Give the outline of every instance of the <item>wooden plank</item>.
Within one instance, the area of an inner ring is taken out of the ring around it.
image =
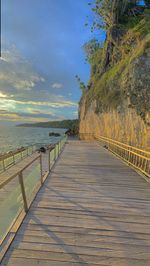
[[[74,265],[129,266],[150,266],[150,186],[143,178],[117,158],[106,150],[98,146],[96,142],[76,141],[69,141],[64,150],[51,173],[37,195],[25,219],[8,251],[5,255],[2,265],[6,265],[10,266],[17,265],[54,265],[70,266]]]
[[[63,262],[80,263],[80,265],[84,264],[89,265],[93,265],[93,263],[99,265],[112,265],[116,266],[117,265],[121,266],[122,265],[126,266],[124,265],[146,266],[150,265],[150,260],[145,258],[145,254],[143,254],[143,259],[139,259],[126,257],[126,253],[125,255],[122,251],[122,257],[108,256],[102,256],[82,255],[82,256],[75,253],[68,253],[68,249],[66,253],[50,252],[42,251],[18,250],[14,250],[11,254],[12,258],[24,258],[24,261],[28,262],[28,259],[34,259],[38,260],[42,259],[50,262],[51,260],[56,261],[58,262],[58,266],[60,261]],[[2,263],[2,265],[8,265],[10,264],[6,264]],[[121,264],[122,261],[125,264]]]
[[[38,259],[41,251],[43,255],[44,256],[49,258],[49,253],[65,254],[64,255],[64,257],[69,255],[75,254],[78,256],[97,256],[97,260],[99,257],[99,261],[102,257],[107,257],[124,258],[124,252],[126,252],[128,258],[133,259],[137,259],[141,260],[145,258],[146,257],[149,261],[150,259],[149,247],[125,245],[107,245],[107,247],[98,247],[94,246],[86,247],[78,245],[68,245],[64,243],[60,244],[34,243],[22,242],[17,246],[17,250],[13,244],[10,250],[12,253],[13,258],[14,257],[24,257],[27,250],[31,255],[36,253]],[[28,255],[25,256],[28,258]],[[39,254],[37,254],[38,250]]]
[[[102,246],[105,247],[112,245],[112,246],[120,248],[121,246],[120,244],[126,245],[130,248],[132,248],[132,245],[137,246],[144,248],[146,247],[146,248],[150,246],[150,241],[149,239],[141,238],[139,238],[144,241],[138,241],[139,239],[138,237],[133,238],[121,236],[121,234],[117,238],[116,236],[102,235],[98,236],[96,235],[94,236],[90,234],[86,235],[87,234],[80,234],[80,236],[73,233],[67,233],[55,232],[56,236],[64,240],[64,242],[70,245],[78,244],[79,246],[90,247],[99,247],[101,243]],[[20,245],[19,244],[24,242],[27,243],[39,243],[39,239],[38,239],[40,236],[40,243],[52,244],[56,244],[56,240],[50,237],[49,236],[50,232],[44,234],[44,232],[42,231],[30,231],[27,233],[18,235],[18,238],[13,242],[12,246],[16,247],[16,244]]]
[[[69,262],[66,261],[62,262],[64,261],[50,260],[49,261],[42,259],[28,259],[16,258],[12,258],[10,262],[8,262],[7,266],[15,266],[17,265],[28,266],[26,265],[31,266],[58,266],[58,262],[59,264],[59,266],[87,266],[87,263],[82,263],[81,265],[81,262],[75,262],[77,263],[73,262],[73,263],[69,261]],[[107,264],[101,264],[101,266],[105,266]],[[97,264],[91,264],[94,266]]]

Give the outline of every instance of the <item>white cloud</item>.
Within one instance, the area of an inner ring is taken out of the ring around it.
[[[15,82],[14,80],[14,85],[16,89],[23,89],[30,90],[35,86],[35,82],[34,82],[31,80],[19,80]]]
[[[29,123],[30,122],[44,122],[49,121],[62,120],[63,118],[62,116],[56,115],[52,112],[43,112],[40,110],[27,110],[30,112],[22,111],[24,112],[20,112],[12,111],[10,112],[4,109],[0,109],[0,120],[7,121],[23,122],[23,123],[25,122]]]
[[[8,96],[0,91],[0,98],[7,98]]]
[[[52,86],[52,88],[57,89],[63,88],[63,84],[59,83],[53,83]]]
[[[16,49],[12,48],[12,49],[4,51],[2,55],[2,57],[0,61],[0,86],[8,88],[11,87],[18,90],[30,90],[35,87],[35,85],[39,82],[43,82],[45,81],[43,77],[41,77],[38,73],[34,71],[32,65],[26,59],[22,58],[18,52],[17,53]]]
[[[78,111],[74,111],[76,112],[73,112],[73,116],[76,118],[78,118]]]
[[[0,59],[0,60],[8,63],[13,63],[17,62],[20,57],[20,56],[17,52],[15,48],[16,47],[12,47],[10,50],[6,49],[8,50],[4,50],[2,51],[2,55]]]
[[[49,87],[50,82],[51,81],[47,80],[34,69],[32,64],[25,59],[20,56],[15,49],[11,49],[4,52],[0,61],[0,107],[2,111],[0,113],[0,120],[11,120],[20,121],[20,119],[28,122],[33,121],[60,120],[69,117],[74,116],[73,112],[77,110],[78,104],[63,95],[58,95],[58,90],[56,93],[53,89],[59,89],[63,88],[63,84],[57,82],[52,84],[51,85],[51,91]]]
[[[30,105],[43,106],[48,107],[48,106],[52,108],[56,108],[73,107],[77,107],[78,105],[77,103],[70,101],[64,100],[56,102],[52,102],[40,101],[28,101],[30,100],[23,101],[22,99],[22,101],[11,99],[4,99],[1,101],[0,99],[0,105],[2,104],[7,106],[11,104],[13,105],[14,103],[14,105],[18,104],[23,105]]]

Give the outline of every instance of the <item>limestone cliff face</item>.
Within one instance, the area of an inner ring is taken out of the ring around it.
[[[143,147],[150,150],[150,35],[147,34],[143,37],[135,35],[130,32],[124,37],[118,48],[118,55],[121,45],[122,47],[122,55],[116,64],[107,70],[101,77],[95,76],[91,78],[91,86],[84,94],[80,102],[80,133],[84,134],[87,133],[92,133],[105,136],[131,144],[139,147]],[[130,52],[124,53],[125,39],[130,45]],[[90,138],[87,136],[82,134],[82,138]],[[115,52],[116,54],[117,48]]]
[[[139,116],[138,116],[134,110],[129,110],[125,112],[121,113],[118,113],[118,112],[114,110],[106,113],[100,114],[96,114],[95,109],[95,105],[93,102],[90,107],[85,114],[85,102],[83,101],[81,105],[80,112],[80,130],[81,138],[84,139],[90,139],[91,137],[85,134],[92,133],[98,135],[104,136],[118,140],[138,147],[142,147],[146,149],[150,149],[150,131],[149,126],[144,123],[143,119]]]

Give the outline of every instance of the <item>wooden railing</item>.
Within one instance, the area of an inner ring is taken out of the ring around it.
[[[130,165],[132,166],[141,172],[148,177],[150,177],[150,152],[143,150],[127,144],[114,140],[113,139],[102,136],[99,136],[92,133],[88,133],[90,134],[81,134],[82,139],[84,135],[90,138],[92,138],[96,140],[100,143],[104,145],[105,147],[106,148],[125,161]]]
[[[0,156],[0,173],[4,172],[6,170],[10,167],[23,159],[28,156],[33,154],[36,150],[36,145],[34,145],[24,148],[22,148],[14,152],[11,152],[7,154]]]
[[[43,171],[43,155],[44,154],[40,153],[30,158],[27,158],[24,160],[29,162],[20,168],[20,166],[16,167],[14,171],[10,174],[13,167],[0,175],[0,197],[1,195],[0,204],[0,244],[2,244],[16,221],[22,212],[27,213],[30,205],[37,192],[50,172],[54,164],[61,152],[66,142],[67,138],[65,135],[62,139],[51,148],[46,151],[46,155],[48,159],[46,162],[48,165],[47,167],[48,171],[46,172]]]

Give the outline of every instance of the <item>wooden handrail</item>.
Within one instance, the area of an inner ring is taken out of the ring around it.
[[[134,146],[129,145],[115,140],[102,136],[99,136],[99,137],[96,135],[93,136],[96,138],[102,138],[106,140],[111,141],[114,143],[117,143],[125,147],[131,148],[137,151],[141,152],[150,156],[150,152],[148,151],[143,150],[138,148]]]
[[[26,192],[23,175],[24,170],[25,170],[30,166],[36,161],[39,160],[40,164],[40,167],[41,177],[39,181],[41,181],[39,185],[41,187],[44,181],[46,175],[47,177],[51,170],[50,152],[51,154],[52,148],[51,146],[48,150],[49,156],[48,168],[48,172],[43,176],[42,165],[43,161],[42,160],[42,153],[38,154],[34,159],[30,160],[31,161],[21,168],[16,169],[15,173],[11,175],[7,178],[5,180],[5,178],[0,181],[0,189],[2,189],[11,181],[18,176],[18,180],[20,184],[22,199],[23,199],[24,211],[27,212],[28,210],[28,205]],[[55,161],[59,155],[66,141],[67,138],[66,135],[63,139],[63,146],[61,143],[62,140],[61,140],[53,147],[56,152],[55,155],[54,162],[55,164]],[[10,227],[5,234],[5,235],[1,241],[0,240],[0,244],[2,243],[9,232],[13,224],[11,224]],[[8,174],[10,173],[8,172],[4,172]],[[23,208],[22,210],[19,211],[23,211]],[[13,223],[15,222],[14,220]],[[58,153],[57,151],[58,149]],[[38,185],[37,183],[36,185]]]
[[[88,136],[93,136],[93,138],[102,138],[100,139],[104,138],[103,139],[117,143],[123,146],[125,146],[133,149],[139,151],[148,155],[150,155],[150,152],[148,151],[146,151],[131,145],[117,141],[113,139],[106,137],[99,135],[101,136],[96,135],[93,133],[80,133],[81,136],[85,136],[83,135]]]
[[[18,176],[20,172],[22,172],[35,162],[38,158],[40,158],[41,155],[38,155],[37,157],[32,160],[26,165],[22,168],[15,172],[16,173],[10,176],[8,176],[10,177],[6,179],[1,182],[0,183],[0,190],[2,188],[11,181],[17,176]]]
[[[16,162],[21,161],[23,158],[33,154],[36,150],[37,149],[33,148],[37,146],[34,145],[30,146],[29,146],[25,148],[22,148],[14,152],[11,152],[7,154],[0,156],[0,163],[2,168],[0,169],[0,173],[5,171],[6,170],[11,166],[16,164]],[[6,161],[10,159],[12,161],[7,165],[6,166]],[[20,154],[20,160],[18,160],[18,157],[16,160],[15,156],[18,155]],[[26,156],[23,156],[23,153],[26,152]],[[32,150],[30,154],[29,153],[29,149],[31,149]]]
[[[99,136],[92,133],[86,133],[88,134],[80,133],[81,136],[92,136],[94,139],[103,143],[106,144],[107,148],[112,152],[128,163],[130,165],[137,169],[141,172],[148,177],[150,177],[150,152],[143,150],[127,144],[102,136]]]
[[[4,159],[6,159],[13,156],[14,155],[15,155],[29,149],[35,147],[35,145],[33,145],[31,146],[23,147],[15,151],[12,151],[8,153],[0,155],[0,161]]]

